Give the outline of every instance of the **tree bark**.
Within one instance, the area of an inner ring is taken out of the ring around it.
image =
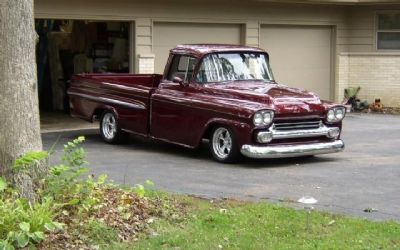
[[[40,127],[35,54],[35,48],[37,36],[34,27],[33,0],[0,0],[0,174],[7,177],[12,181],[20,178],[25,186],[21,195],[28,197],[34,192],[34,184],[31,179],[32,175],[28,173],[26,176],[20,176],[16,178],[12,174],[11,168],[15,160],[30,151],[38,151],[42,150],[42,144],[40,132]]]

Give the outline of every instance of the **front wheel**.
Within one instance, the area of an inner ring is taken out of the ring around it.
[[[120,129],[116,116],[113,112],[109,111],[105,111],[102,115],[100,122],[100,132],[103,139],[105,142],[115,144],[123,142],[127,137],[127,134]]]
[[[224,163],[231,163],[237,161],[240,155],[239,150],[234,133],[233,134],[232,130],[226,127],[220,126],[213,130],[213,132],[211,136],[209,145],[211,153],[216,161]]]

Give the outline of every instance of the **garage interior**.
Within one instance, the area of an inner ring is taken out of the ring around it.
[[[69,114],[69,104],[66,92],[69,86],[72,75],[82,73],[129,73],[130,69],[130,37],[129,33],[130,29],[130,22],[103,21],[67,20],[41,19],[35,19],[35,26],[39,39],[36,52],[37,63],[39,106],[41,114],[41,120],[42,130],[51,130],[55,128],[64,129],[70,127],[77,127],[84,128],[93,125],[89,123],[83,123],[70,117]]]

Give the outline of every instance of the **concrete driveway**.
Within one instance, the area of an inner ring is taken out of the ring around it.
[[[198,150],[190,150],[167,144],[143,141],[133,138],[128,145],[109,145],[102,142],[97,130],[89,130],[43,134],[44,145],[47,150],[60,136],[60,141],[56,147],[57,151],[52,160],[55,163],[62,148],[62,144],[80,135],[85,135],[87,139],[85,146],[92,171],[96,174],[105,173],[115,182],[128,185],[142,183],[148,179],[153,181],[158,189],[213,198],[228,197],[243,199],[269,200],[273,202],[294,201],[305,195],[313,196],[319,201],[316,209],[348,214],[377,220],[391,219],[400,220],[400,116],[361,114],[349,114],[344,120],[344,131],[342,137],[346,144],[345,152],[305,159],[254,160],[250,159],[235,165],[218,164],[211,159],[206,144]],[[373,209],[373,212],[364,212],[365,209]]]

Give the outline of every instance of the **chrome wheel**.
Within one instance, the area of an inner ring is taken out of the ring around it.
[[[117,125],[115,117],[112,113],[108,113],[104,114],[102,122],[102,130],[103,134],[106,139],[111,140],[115,138],[117,131]]]
[[[232,137],[230,133],[226,128],[221,127],[217,129],[214,132],[212,140],[212,147],[215,154],[218,158],[223,159],[227,158],[229,155],[232,149],[233,145],[232,141]]]

